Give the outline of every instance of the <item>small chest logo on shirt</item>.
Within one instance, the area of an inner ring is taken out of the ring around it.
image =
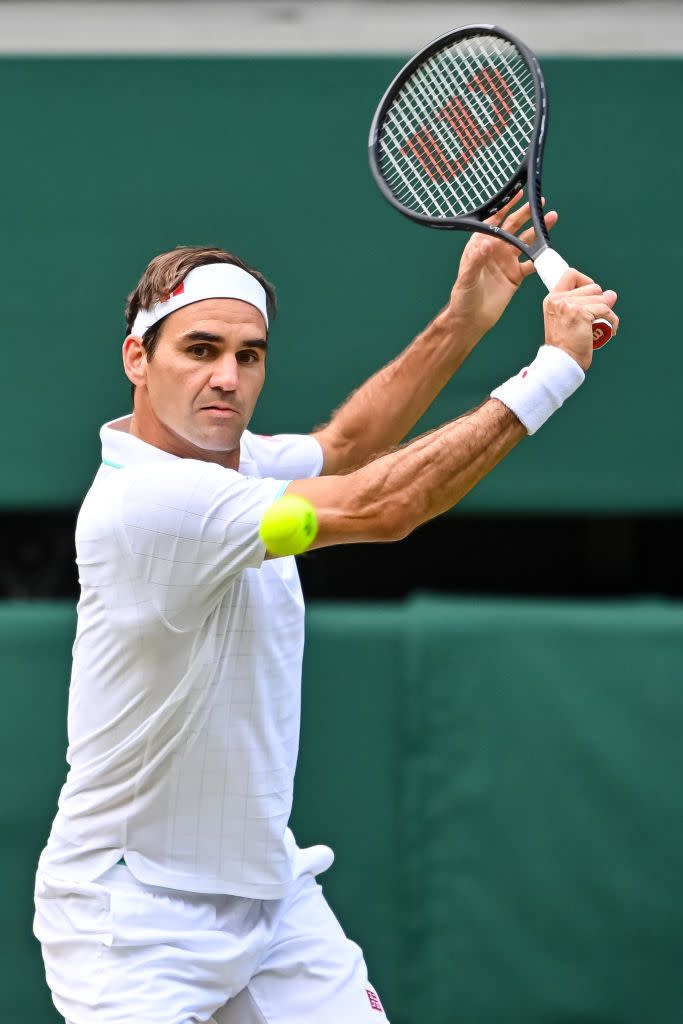
[[[384,1013],[384,1009],[379,998],[379,997],[375,991],[371,989],[367,989],[366,992],[372,1009],[379,1011],[379,1012]]]

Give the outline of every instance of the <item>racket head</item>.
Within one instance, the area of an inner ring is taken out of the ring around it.
[[[540,176],[548,119],[548,101],[540,65],[526,45],[498,25],[475,24],[452,30],[431,41],[400,70],[380,101],[370,129],[369,146],[370,165],[375,181],[388,202],[409,219],[432,228],[482,231],[504,237],[531,258],[548,245],[548,235],[543,221]],[[514,236],[482,222],[504,205],[527,183],[530,207],[537,240],[533,247],[526,246]]]

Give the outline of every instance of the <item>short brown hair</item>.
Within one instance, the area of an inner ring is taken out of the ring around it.
[[[149,309],[175,289],[191,270],[207,264],[224,263],[236,265],[251,274],[262,286],[266,293],[266,307],[270,323],[276,314],[276,297],[274,287],[261,273],[233,254],[219,248],[209,247],[181,246],[152,258],[134,290],[127,298],[125,310],[126,327],[129,334],[137,314],[141,309]],[[143,336],[143,344],[148,360],[153,357],[163,323],[164,318],[147,329]]]

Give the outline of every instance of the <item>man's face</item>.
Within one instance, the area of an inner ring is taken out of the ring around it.
[[[265,379],[266,327],[262,314],[253,306],[241,300],[220,298],[204,300],[182,308],[169,315],[162,327],[152,359],[141,359],[140,370],[144,375],[144,383],[136,397],[136,418],[148,424],[155,434],[149,439],[176,454],[198,457],[191,448],[218,454],[238,451],[241,436],[248,424]]]

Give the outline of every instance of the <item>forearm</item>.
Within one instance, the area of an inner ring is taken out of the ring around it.
[[[327,450],[332,452],[331,463],[327,468],[328,472],[348,472],[400,443],[419,420],[477,343],[480,337],[443,311],[418,335],[406,350],[370,378],[336,411],[329,424],[316,433]]]
[[[377,503],[392,508],[389,517],[400,537],[453,507],[527,435],[525,428],[513,413],[497,400],[488,400],[482,406],[363,468],[357,475],[368,475],[364,484]],[[385,518],[386,513],[380,513],[379,519]]]
[[[553,345],[543,345],[529,366],[494,390],[490,400],[477,409],[358,471],[354,476],[365,480],[368,495],[375,493],[384,500],[384,507],[379,509],[379,521],[387,512],[398,515],[398,529],[404,523],[408,533],[421,523],[453,506],[528,433],[534,434],[549,417],[555,413],[583,382],[584,373],[575,357]],[[392,494],[396,505],[391,504]]]
[[[368,541],[396,540],[405,536],[418,526],[452,507],[507,454],[528,433],[519,419],[498,400],[491,399],[475,410],[371,462],[347,476],[335,476],[293,481],[287,491],[307,497],[315,506],[320,527],[314,547]]]

